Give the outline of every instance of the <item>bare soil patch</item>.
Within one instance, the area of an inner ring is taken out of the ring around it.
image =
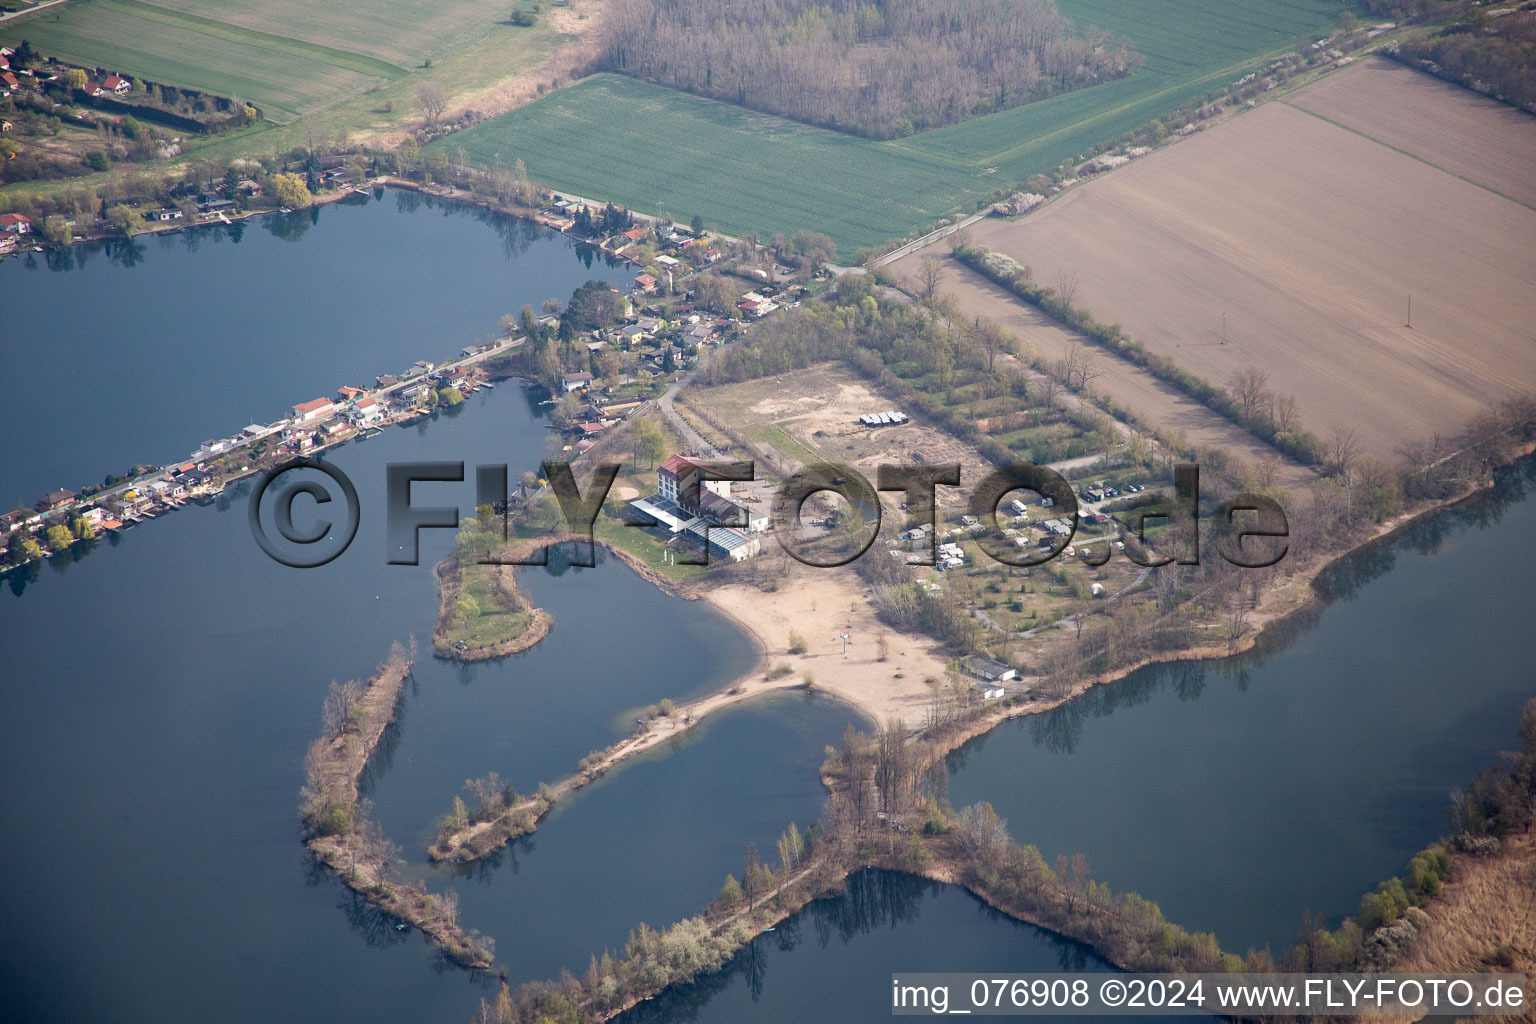
[[[1035,280],[1052,283],[1062,269],[1079,275],[1078,303],[1102,319],[1119,322],[1140,342],[1217,385],[1250,364],[1267,370],[1273,390],[1296,396],[1303,427],[1324,436],[1338,423],[1355,430],[1367,451],[1387,457],[1405,440],[1456,431],[1491,402],[1536,386],[1536,246],[1536,211],[1299,108],[1273,102],[1071,191],[1048,207],[1017,222],[989,220],[969,229],[974,243],[1007,253],[1032,268]],[[999,288],[949,277],[967,312],[999,315],[1044,352],[1061,342]],[[1148,386],[1108,372],[1095,385],[1155,421],[1167,422],[1173,410],[1148,406]],[[1478,106],[1458,115],[1438,107],[1441,130],[1454,137],[1484,112]],[[1536,118],[1526,133],[1536,141]],[[1412,327],[1405,326],[1412,295]]]
[[[1319,115],[1450,172],[1529,205],[1536,205],[1536,117],[1509,106],[1385,58],[1374,58],[1322,78],[1287,99],[1288,104]]]

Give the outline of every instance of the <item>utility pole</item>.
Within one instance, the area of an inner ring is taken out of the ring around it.
[[[849,631],[843,630],[845,631],[840,631],[840,637],[842,641],[842,655],[845,659],[847,656],[847,649],[850,637]]]
[[[1412,328],[1411,317],[1411,291],[1407,298],[1407,320],[1405,326],[1410,329]]]
[[[1222,335],[1221,344],[1226,345],[1228,340],[1227,327],[1227,317],[1224,311],[1222,314]]]

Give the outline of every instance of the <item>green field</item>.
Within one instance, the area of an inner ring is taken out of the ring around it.
[[[258,105],[275,122],[291,122],[337,106],[374,89],[384,90],[372,106],[355,105],[344,119],[328,119],[324,128],[337,134],[376,125],[385,98],[396,107],[385,128],[415,114],[414,88],[428,76],[439,80],[450,94],[485,85],[533,64],[566,38],[544,26],[522,29],[501,24],[511,7],[485,0],[353,0],[332,4],[301,4],[294,0],[254,5],[228,0],[162,0],[156,4],[131,0],[71,0],[66,4],[0,24],[0,39],[13,45],[24,37],[45,54],[88,67],[97,66],[134,77],[246,99]],[[434,67],[422,72],[421,65],[430,58]]]
[[[688,219],[696,213],[728,232],[819,229],[834,237],[842,254],[901,235],[961,209],[969,201],[1115,137],[1239,77],[1254,64],[1291,48],[1300,35],[1319,36],[1329,30],[1343,6],[1335,0],[1058,0],[1062,11],[1081,25],[1106,28],[1129,36],[1146,58],[1146,66],[1129,77],[902,140],[877,142],[820,129],[613,75],[598,75],[435,144],[485,164],[523,159],[531,176],[558,189]]]

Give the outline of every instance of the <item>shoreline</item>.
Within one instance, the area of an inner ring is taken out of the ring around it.
[[[323,734],[313,742],[306,760],[305,845],[315,859],[362,899],[421,932],[454,963],[472,970],[487,970],[495,964],[490,944],[457,924],[456,905],[392,875],[389,844],[370,833],[369,823],[359,818],[360,778],[380,741],[395,721],[414,662],[414,643],[410,655],[396,643],[388,660],[378,668],[345,711],[340,728],[332,735]]]
[[[1009,721],[1058,709],[1098,686],[1110,685],[1149,665],[1183,661],[1211,661],[1238,656],[1253,649],[1270,628],[1304,613],[1320,599],[1315,580],[1339,562],[1375,544],[1388,541],[1427,516],[1456,507],[1494,486],[1490,477],[1454,497],[1387,520],[1360,540],[1288,577],[1267,592],[1256,608],[1254,628],[1233,642],[1202,644],[1150,655],[1076,682],[1065,695],[1030,699],[979,709],[971,717],[930,729],[909,730],[909,737],[931,741],[935,756],[943,757]],[[706,582],[684,586],[675,583],[631,554],[601,540],[594,540],[664,592],[688,600],[702,600],[738,626],[751,640],[759,655],[750,671],[709,694],[675,706],[670,714],[650,718],[634,733],[588,756],[579,768],[543,790],[555,802],[610,772],[627,760],[686,733],[707,716],[753,698],[780,691],[805,691],[808,685],[793,671],[777,679],[768,678],[772,654],[761,628],[711,596],[714,590],[741,585],[735,580],[713,588]],[[432,858],[462,864],[482,858],[520,835],[533,831],[549,807],[540,810],[528,827],[512,827],[513,818],[530,808],[526,799],[500,812],[495,819],[467,826]],[[863,698],[847,689],[815,682],[810,688],[838,700],[878,728],[888,707],[876,699]],[[527,541],[512,550],[520,558],[536,548],[583,538],[573,533]],[[892,637],[913,647],[939,646],[929,638],[890,630]],[[1510,463],[1536,452],[1535,442],[1523,445]],[[543,638],[542,634],[518,649],[526,650]],[[797,657],[814,665],[816,655]],[[438,570],[456,557],[450,554]],[[495,837],[487,847],[485,836]]]

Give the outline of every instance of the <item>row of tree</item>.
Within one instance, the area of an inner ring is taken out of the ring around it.
[[[1466,19],[1434,36],[1400,44],[1394,55],[1412,66],[1424,68],[1448,80],[1486,93],[1504,102],[1536,112],[1536,16],[1529,12],[1517,13],[1493,20],[1483,9],[1472,9]]]
[[[606,15],[603,66],[675,88],[868,137],[890,138],[938,127],[1128,73],[1143,61],[1126,40],[1102,33],[1077,37],[1051,0],[748,0],[623,0]]]

